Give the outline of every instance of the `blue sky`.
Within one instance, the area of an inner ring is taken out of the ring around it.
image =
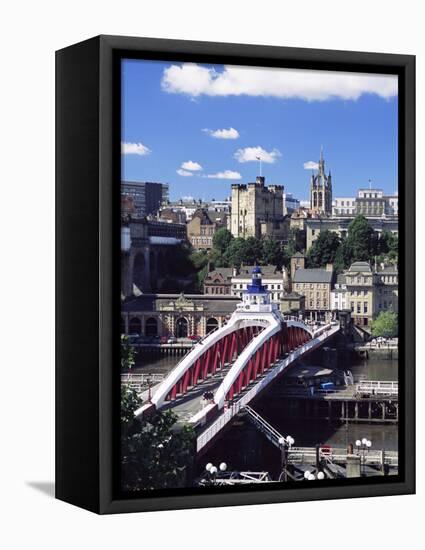
[[[267,184],[283,184],[286,190],[302,200],[308,198],[310,171],[303,166],[309,162],[317,162],[323,145],[326,169],[332,171],[334,196],[354,196],[358,187],[367,187],[369,178],[373,185],[392,195],[397,188],[397,82],[394,76],[361,75],[300,71],[213,66],[137,60],[124,60],[122,73],[123,95],[122,139],[122,178],[126,180],[169,182],[171,199],[189,196],[205,199],[220,199],[230,195],[230,184],[254,181],[259,172],[258,154],[263,158],[262,169]]]

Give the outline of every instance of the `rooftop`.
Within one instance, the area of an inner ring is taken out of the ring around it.
[[[358,261],[360,262],[355,262],[350,266],[349,271],[352,272],[371,272],[372,270],[370,264],[367,262]]]
[[[313,269],[297,269],[295,272],[293,281],[296,283],[331,283],[333,276],[333,272],[325,269],[315,268]]]

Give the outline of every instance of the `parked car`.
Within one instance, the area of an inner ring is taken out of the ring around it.
[[[168,341],[168,337],[166,336],[162,336],[160,339],[160,343],[162,344],[166,344]]]
[[[198,342],[200,339],[201,341],[201,336],[197,335],[192,335],[188,338],[190,338],[190,340]]]
[[[173,337],[169,337],[167,341],[168,344],[173,344],[177,343],[177,338]]]

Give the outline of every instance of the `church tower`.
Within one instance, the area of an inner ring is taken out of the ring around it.
[[[312,173],[310,187],[310,207],[311,211],[320,214],[330,216],[332,212],[332,182],[330,170],[327,176],[325,170],[325,164],[323,156],[323,148],[321,149],[320,160],[318,166],[318,173]]]

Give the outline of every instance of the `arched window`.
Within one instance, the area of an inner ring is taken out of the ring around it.
[[[188,322],[186,318],[182,317],[181,317],[177,319],[176,326],[176,337],[179,338],[186,338],[188,335]]]
[[[145,335],[148,336],[157,336],[158,332],[158,326],[157,321],[156,319],[151,317],[152,318],[147,319],[146,323],[145,324]]]
[[[313,207],[317,207],[317,194],[315,191],[313,194]]]
[[[322,193],[319,193],[318,196],[318,207],[321,208],[323,204],[323,200]]]
[[[132,334],[136,334],[140,335],[141,333],[141,320],[138,318],[131,318],[129,324],[129,333]]]
[[[121,318],[120,331],[121,334],[125,334],[126,332],[125,320],[122,316]]]
[[[208,334],[218,328],[218,323],[217,319],[213,318],[209,318],[206,323],[206,333]]]

